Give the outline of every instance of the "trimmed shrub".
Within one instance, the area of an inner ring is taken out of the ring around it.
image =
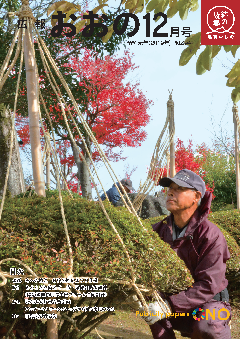
[[[0,254],[2,258],[11,257],[21,259],[33,269],[40,276],[47,275],[51,277],[63,275],[67,272],[69,265],[67,248],[60,207],[59,199],[53,195],[45,198],[34,195],[33,197],[6,199],[0,224],[1,230],[0,237],[2,243]],[[130,279],[130,267],[117,237],[108,222],[99,203],[89,201],[80,197],[71,198],[67,196],[63,196],[64,209],[69,232],[74,253],[74,270],[75,276],[82,276],[87,275],[103,277],[114,279]],[[104,204],[112,222],[116,227],[130,255],[133,267],[137,274],[137,282],[148,286],[152,278],[158,289],[170,292],[175,292],[189,285],[185,278],[190,278],[185,266],[168,244],[164,243],[154,232],[145,232],[139,224],[136,218],[125,209],[120,207],[117,209],[105,200]],[[162,266],[159,266],[159,256],[163,259]],[[179,276],[175,275],[178,270]],[[181,283],[178,278],[181,277]]]
[[[236,241],[239,246],[240,246],[240,211],[236,209],[234,210],[222,211],[218,211],[210,214],[208,219],[212,222],[219,225],[220,226],[230,234]]]

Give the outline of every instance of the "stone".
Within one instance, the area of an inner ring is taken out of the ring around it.
[[[147,195],[143,201],[141,210],[140,211],[140,215],[138,211],[138,215],[143,219],[146,219],[156,217],[162,215],[169,215],[170,213],[166,208],[166,203],[165,205],[166,200],[165,195],[163,192],[158,192],[158,196],[148,195]],[[130,199],[132,203],[137,195],[137,193],[129,193],[128,196]],[[124,206],[122,199],[120,199],[115,206]]]

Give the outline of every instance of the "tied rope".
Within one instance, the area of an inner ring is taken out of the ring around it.
[[[14,15],[18,16],[20,20],[25,20],[23,19],[28,18],[31,19],[34,23],[36,20],[36,19],[33,15],[31,8],[29,6],[29,1],[27,0],[22,0],[22,5],[19,11],[17,12],[8,12],[9,16],[14,16]]]

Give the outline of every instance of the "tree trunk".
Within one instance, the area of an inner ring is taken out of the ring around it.
[[[2,198],[5,180],[6,175],[8,166],[10,147],[10,140],[12,124],[12,118],[11,114],[9,110],[5,105],[1,104],[0,107],[0,198]],[[13,142],[13,146],[11,163],[8,180],[6,196],[14,196],[26,191],[25,186],[23,171],[20,156],[16,130],[14,130]]]
[[[86,166],[84,162],[80,160],[78,151],[76,146],[72,144],[74,143],[70,140],[72,149],[73,151],[74,159],[78,168],[78,179],[80,182],[82,192],[82,196],[90,200],[92,199],[92,193],[90,175]],[[90,165],[90,159],[85,149],[83,150],[85,159],[89,167]],[[91,149],[90,140],[88,136],[87,135],[86,142],[87,146],[90,151],[90,155],[91,153]]]

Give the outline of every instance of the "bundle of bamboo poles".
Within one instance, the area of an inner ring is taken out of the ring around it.
[[[164,168],[160,165],[167,161],[167,175],[170,162],[170,177],[173,177],[175,174],[175,154],[174,137],[175,133],[174,114],[174,103],[172,99],[172,92],[169,91],[169,98],[167,102],[167,117],[164,126],[158,139],[151,160],[147,178],[145,182],[141,186],[138,191],[138,193],[133,202],[134,209],[139,213],[140,213],[142,207],[142,203],[146,197],[153,189],[157,185],[160,178],[162,177]],[[168,152],[170,147],[170,153]]]

